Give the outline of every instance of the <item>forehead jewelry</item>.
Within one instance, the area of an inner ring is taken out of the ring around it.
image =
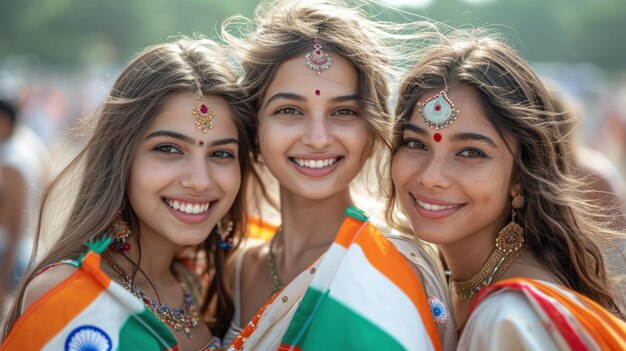
[[[317,72],[318,75],[320,75],[321,71],[329,69],[332,62],[331,57],[323,50],[321,45],[316,38],[314,44],[313,50],[305,56],[307,66],[308,66]]]
[[[195,124],[197,129],[201,131],[202,133],[206,133],[208,129],[210,129],[214,126],[212,125],[215,114],[212,107],[206,100],[204,96],[200,94],[196,102],[192,112],[196,119]]]
[[[460,111],[455,109],[454,105],[447,95],[448,88],[446,85],[445,89],[438,94],[430,98],[423,103],[418,102],[418,106],[421,116],[429,127],[436,129],[444,128],[451,124],[456,118]]]

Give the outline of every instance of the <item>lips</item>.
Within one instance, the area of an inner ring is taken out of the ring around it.
[[[459,211],[465,206],[465,203],[454,203],[426,197],[420,196],[419,197],[414,194],[410,194],[414,203],[416,213],[423,218],[426,219],[438,220],[446,218],[453,215]]]
[[[336,163],[339,159],[339,157],[330,157],[332,158],[320,159],[313,159],[293,158],[289,158],[295,163],[299,166],[313,169],[317,169],[326,167],[331,166]]]
[[[183,213],[190,214],[201,214],[209,210],[213,202],[195,203],[186,202],[178,200],[165,199],[165,202],[173,209]]]
[[[460,207],[462,204],[441,205],[433,204],[422,201],[419,200],[414,198],[416,204],[422,208],[423,208],[429,211],[441,211]]]

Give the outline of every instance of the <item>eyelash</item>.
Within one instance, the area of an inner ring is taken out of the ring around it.
[[[221,151],[216,151],[212,153],[211,152],[211,157],[222,158],[229,158],[233,159],[235,158],[234,154],[228,151],[220,150]]]
[[[458,156],[471,159],[476,158],[486,158],[489,156],[481,150],[476,148],[465,148],[457,154]],[[426,146],[420,141],[416,139],[410,138],[402,140],[401,147],[405,147],[409,149],[418,150],[427,150]]]
[[[359,115],[358,112],[350,108],[340,108],[333,112],[332,115],[347,116],[357,116]]]
[[[177,147],[173,145],[166,144],[162,145],[155,146],[153,150],[160,153],[167,154],[182,154],[182,151]],[[211,153],[209,157],[222,159],[229,158],[234,159],[235,155],[232,152],[224,150],[219,150]]]
[[[289,114],[287,115],[301,114],[299,110],[294,107],[290,106],[286,106],[280,108],[275,111],[275,114]]]
[[[405,147],[411,149],[425,149],[425,145],[421,142],[417,140],[412,138],[408,138],[403,140],[402,141],[401,147]]]
[[[180,149],[173,145],[166,144],[164,145],[159,145],[154,148],[154,152],[155,151],[167,154],[178,153],[182,153],[180,150]],[[172,152],[172,150],[176,150],[176,152]],[[164,151],[167,149],[169,151]]]
[[[458,155],[460,155],[464,153],[471,153],[475,154],[474,156],[466,155],[461,157],[474,158],[486,158],[487,156],[484,152],[478,149],[474,148],[467,148],[458,153]]]
[[[349,108],[341,108],[336,110],[331,114],[334,116],[359,116],[358,112],[353,109]],[[299,110],[294,107],[290,106],[286,106],[280,108],[275,111],[275,114],[286,114],[291,115],[302,114]]]

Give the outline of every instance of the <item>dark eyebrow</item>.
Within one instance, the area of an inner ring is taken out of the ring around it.
[[[209,144],[209,146],[217,146],[231,144],[239,145],[239,141],[237,139],[233,138],[224,138],[226,139],[221,139],[214,141]]]
[[[473,133],[460,133],[453,136],[452,139],[454,141],[479,141],[483,142],[496,149],[498,148],[496,143],[490,138],[481,134]],[[428,136],[430,134],[426,130],[418,126],[413,124],[408,123],[404,125],[403,130],[409,130],[417,134],[424,136]]]
[[[279,92],[270,97],[265,104],[266,105],[270,104],[273,101],[279,99],[286,99],[300,101],[306,101],[306,98],[300,95],[292,93],[280,92]]]
[[[330,99],[331,102],[342,102],[356,100],[358,101],[359,100],[359,96],[354,94],[352,95],[338,96]]]
[[[305,97],[297,94],[284,92],[279,92],[270,97],[266,103],[268,105],[275,100],[280,99],[286,99],[298,101],[303,102],[308,100]],[[359,96],[355,94],[350,94],[352,95],[339,96],[331,98],[329,101],[334,102],[342,102],[346,101],[359,100]]]
[[[168,137],[180,140],[184,142],[192,145],[196,145],[196,140],[190,137],[183,134],[172,131],[163,130],[159,130],[149,134],[145,140],[157,137]],[[217,146],[230,144],[234,144],[239,145],[239,141],[235,138],[226,138],[222,139],[216,140],[208,144],[208,146]]]
[[[190,137],[183,134],[172,131],[163,130],[159,130],[148,134],[148,135],[145,140],[157,137],[169,137],[180,140],[187,143],[192,145],[196,143],[196,140]]]
[[[452,140],[457,141],[481,141],[487,144],[496,149],[498,148],[498,147],[494,141],[490,138],[486,136],[480,134],[474,133],[460,133],[453,136]]]
[[[427,136],[428,134],[426,130],[416,125],[410,123],[406,123],[403,128],[403,131],[408,129],[409,130],[415,133],[423,136]]]

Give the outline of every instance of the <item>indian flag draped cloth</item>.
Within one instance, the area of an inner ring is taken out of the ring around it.
[[[68,350],[72,351],[87,350],[178,350],[175,338],[166,326],[161,322],[144,306],[142,302],[120,285],[109,278],[100,268],[100,255],[109,245],[112,239],[108,238],[103,240],[88,244],[89,252],[79,260],[79,269],[47,292],[38,300],[30,306],[18,320],[0,348],[1,351],[16,350],[24,351],[33,350]]]
[[[482,301],[492,294],[498,291],[515,291],[520,292],[526,297],[560,350],[569,350],[584,351],[588,350],[621,351],[626,350],[626,323],[613,315],[595,302],[580,294],[564,287],[529,279],[511,278],[483,288],[479,293],[470,310],[470,315]]]
[[[440,350],[440,343],[436,328],[425,293],[417,277],[402,254],[369,222],[361,210],[351,207],[346,210],[347,216],[330,248],[326,253],[293,318],[281,342],[280,350],[323,350],[327,351],[340,350]]]

